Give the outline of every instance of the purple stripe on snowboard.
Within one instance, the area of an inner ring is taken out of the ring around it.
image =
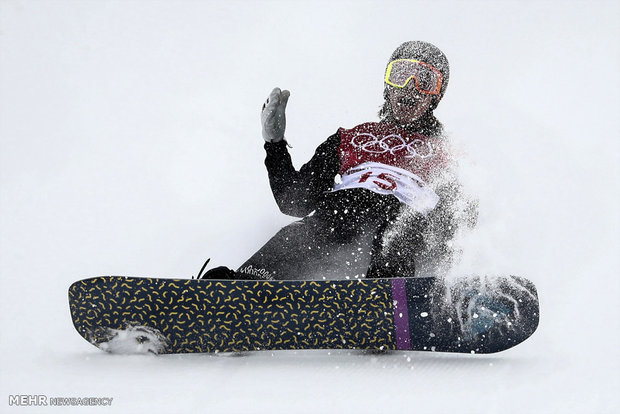
[[[392,294],[392,298],[394,302],[394,319],[396,331],[397,350],[411,350],[409,327],[409,321],[407,304],[405,279],[399,278],[391,279]]]

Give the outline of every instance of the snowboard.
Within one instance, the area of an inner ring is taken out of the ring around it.
[[[115,353],[209,353],[271,350],[348,349],[385,351],[404,350],[469,353],[494,353],[513,347],[531,336],[538,326],[539,315],[538,296],[534,285],[526,279],[512,276],[495,278],[473,277],[458,279],[449,283],[433,277],[307,281],[292,280],[282,281],[172,279],[114,276],[103,276],[77,281],[69,289],[70,311],[75,328],[82,337],[102,350]]]

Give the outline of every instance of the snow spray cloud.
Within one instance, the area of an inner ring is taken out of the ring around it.
[[[428,276],[444,278],[450,275],[451,271],[462,255],[462,249],[454,241],[459,238],[462,233],[472,229],[476,225],[478,206],[477,199],[467,192],[457,178],[458,162],[454,158],[450,160],[450,166],[443,174],[432,178],[430,185],[440,198],[438,205],[426,216],[404,207],[397,217],[384,232],[382,241],[384,254],[402,261],[415,261],[415,276],[421,277]]]

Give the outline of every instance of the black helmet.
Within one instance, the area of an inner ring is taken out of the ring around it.
[[[447,87],[449,79],[449,63],[443,52],[438,48],[430,43],[419,41],[409,41],[400,45],[392,54],[388,63],[398,59],[416,59],[431,65],[440,71],[443,77],[441,89],[438,102],[443,96]]]

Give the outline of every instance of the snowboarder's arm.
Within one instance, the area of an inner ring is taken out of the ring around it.
[[[334,182],[334,177],[338,174],[340,166],[338,155],[338,149],[340,142],[340,133],[335,133],[319,146],[311,160],[298,171],[294,169],[286,141],[282,141],[274,143],[265,142],[265,149],[267,153],[265,164],[267,168],[271,188],[275,199],[281,211],[285,214],[297,217],[303,217],[315,210],[322,194],[332,189]]]

